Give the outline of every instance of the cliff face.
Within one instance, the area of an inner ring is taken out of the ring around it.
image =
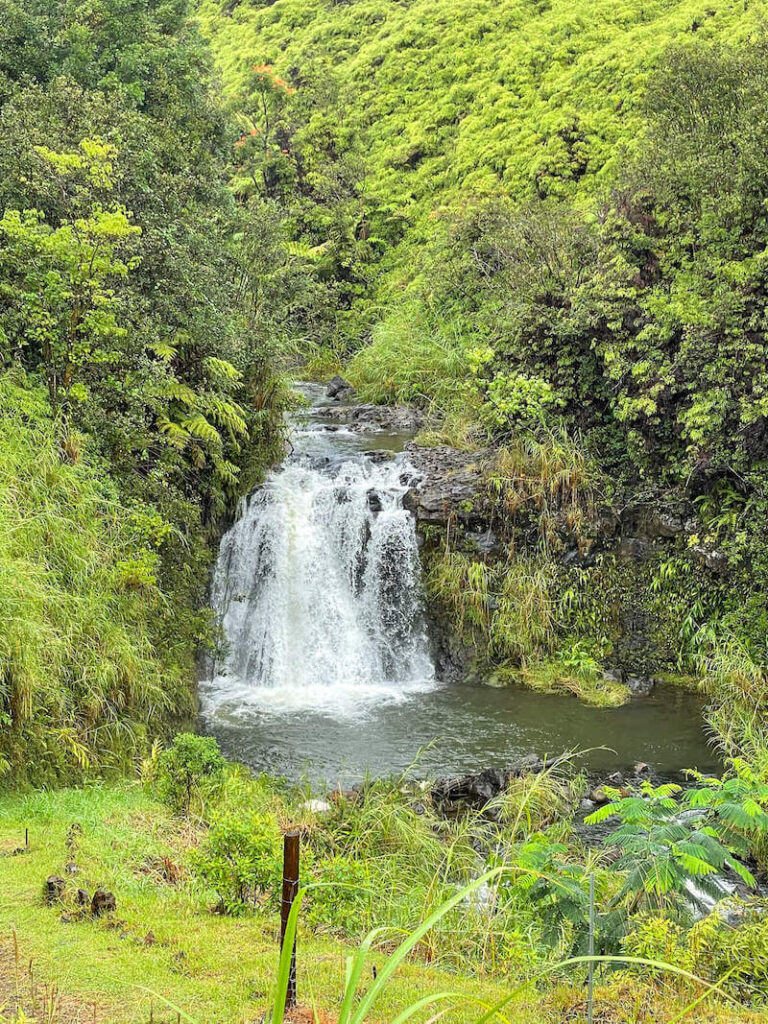
[[[429,608],[439,670],[446,677],[489,677],[500,666],[522,667],[581,651],[610,680],[624,680],[635,693],[647,692],[654,674],[680,672],[678,639],[687,607],[661,598],[665,576],[695,576],[698,582],[721,581],[729,566],[722,552],[699,543],[694,509],[684,501],[625,491],[607,497],[604,489],[586,487],[583,495],[536,479],[535,466],[511,471],[503,453],[492,449],[469,452],[442,446],[427,448],[413,442],[405,447],[420,476],[404,502],[417,518],[426,573]],[[543,619],[534,644],[515,636],[530,625],[527,605]]]

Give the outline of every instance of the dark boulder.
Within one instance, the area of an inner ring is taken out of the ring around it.
[[[354,394],[354,390],[350,384],[343,378],[339,375],[335,375],[328,383],[326,393],[329,398],[340,400],[350,397]]]
[[[94,894],[91,903],[91,912],[94,917],[99,917],[116,911],[116,900],[113,893],[103,888],[98,888]]]
[[[46,879],[44,891],[45,902],[50,905],[62,901],[66,888],[66,881],[58,875],[51,875]]]
[[[646,696],[651,692],[655,685],[655,681],[652,677],[648,677],[636,675],[629,675],[624,680],[625,684],[632,694],[636,696]]]
[[[507,768],[501,769],[490,768],[479,772],[437,779],[432,786],[431,795],[434,804],[442,813],[453,814],[468,810],[477,811],[487,811],[487,805],[496,797],[505,792],[512,779],[531,773],[539,773],[554,764],[556,759],[543,761],[534,755],[530,756]]]

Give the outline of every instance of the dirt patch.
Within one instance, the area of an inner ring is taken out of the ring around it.
[[[26,956],[22,945],[14,938],[0,937],[0,1022],[15,1021],[21,1010],[29,1018],[46,1021],[46,1024],[98,1024],[106,1019],[108,1011],[96,1002],[77,998],[61,992],[56,984],[48,982],[37,975],[34,960]]]
[[[287,1024],[335,1024],[335,1020],[322,1010],[309,1007],[297,1006],[288,1012],[284,1019]]]

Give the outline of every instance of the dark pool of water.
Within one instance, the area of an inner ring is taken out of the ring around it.
[[[687,767],[716,771],[719,764],[703,730],[700,701],[695,696],[669,688],[659,688],[651,695],[618,708],[600,709],[586,706],[571,698],[522,690],[444,684],[395,700],[355,707],[351,694],[348,708],[275,707],[221,708],[207,727],[219,740],[226,754],[258,769],[295,779],[305,776],[315,782],[355,783],[368,772],[375,776],[404,772],[418,757],[415,776],[428,777],[507,765],[530,753],[552,755],[575,749],[585,751],[582,762],[589,770],[606,771],[646,761],[660,774],[674,774]]]

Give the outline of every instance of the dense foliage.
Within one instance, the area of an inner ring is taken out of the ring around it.
[[[268,364],[270,318],[280,319],[276,300],[268,318],[258,310],[280,269],[279,221],[235,203],[228,186],[233,128],[216,97],[206,51],[189,25],[187,4],[67,3],[50,0],[21,4],[5,0],[0,9],[0,366],[4,372],[1,476],[15,499],[23,479],[29,504],[12,502],[7,523],[17,567],[16,609],[0,623],[4,653],[0,671],[0,710],[5,722],[0,748],[22,758],[26,723],[33,716],[41,744],[67,733],[76,763],[97,762],[106,750],[128,752],[169,715],[191,710],[194,652],[211,634],[198,609],[204,597],[211,541],[241,491],[252,484],[275,448],[281,394]],[[267,231],[276,236],[273,268],[254,277],[242,243]],[[91,604],[71,620],[49,599],[18,586],[18,580],[33,574],[67,601]],[[18,630],[38,627],[44,657],[16,651]],[[50,514],[44,548],[34,545],[34,501]],[[75,554],[79,543],[94,550],[82,562]],[[46,770],[66,769],[63,753]],[[30,464],[14,462],[27,445]],[[100,700],[85,697],[95,687]]]

